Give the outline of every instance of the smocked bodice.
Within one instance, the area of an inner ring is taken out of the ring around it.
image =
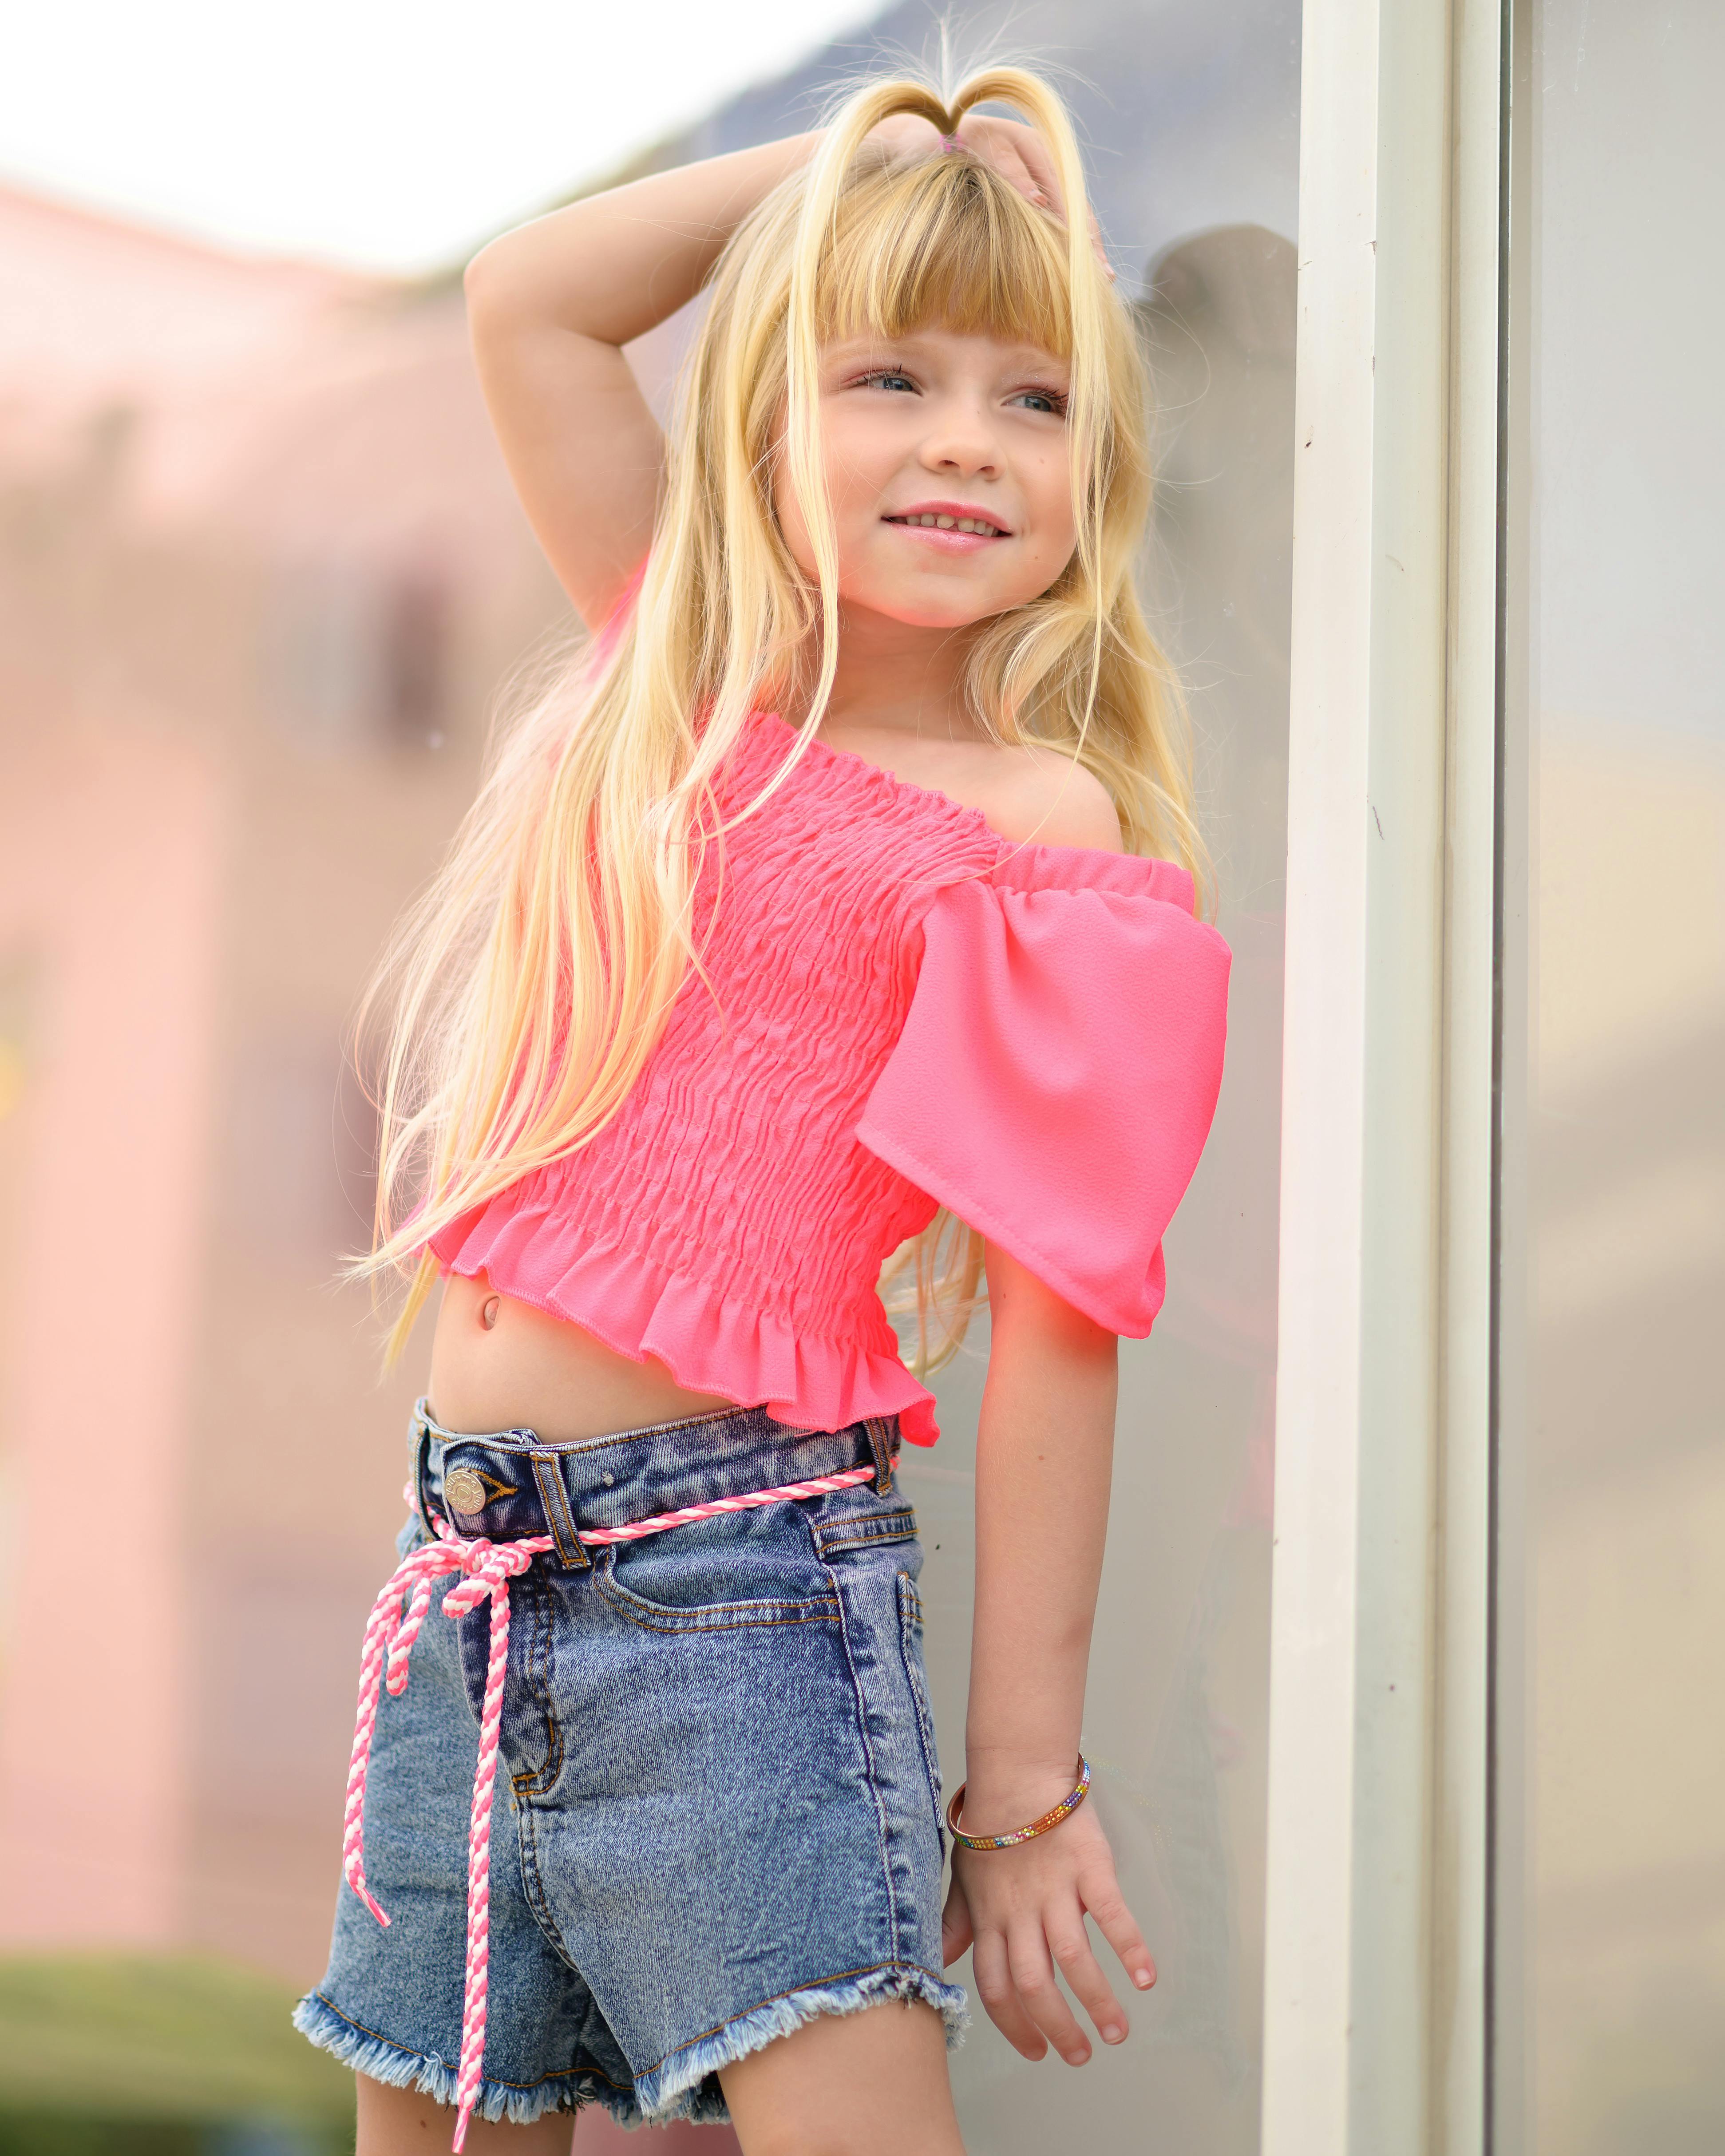
[[[1057,1203],[1065,1224],[1020,1220],[1014,1187],[1045,1208],[1046,1155],[1070,1158],[1074,1132],[1035,1131],[1039,1085],[1055,1080],[1047,1112],[1061,1122],[1091,1114],[1117,1145],[1122,1079],[1134,1075],[1130,1009],[1168,1000],[1183,1009],[1172,1096],[1143,1105],[1164,1127],[1127,1137],[1128,1152],[1175,1158],[1179,1190],[1197,1160],[1219,1075],[1227,947],[1192,916],[1190,879],[1168,863],[1086,850],[1013,845],[975,811],[816,740],[772,801],[709,848],[696,889],[695,921],[711,988],[691,969],[660,1040],[619,1112],[590,1145],[530,1175],[433,1238],[442,1265],[585,1327],[627,1354],[661,1358],[682,1385],[765,1407],[793,1429],[839,1429],[866,1415],[898,1412],[907,1439],[934,1440],[932,1399],[905,1368],[875,1286],[883,1260],[947,1204],[1117,1329],[1146,1331],[1160,1294],[1160,1218],[1117,1225],[1130,1162]],[[759,793],[795,742],[788,725],[757,713],[734,752],[719,794],[727,817]],[[1086,1285],[1086,1241],[1143,1277]],[[1164,1082],[1165,1040],[1137,1071]]]

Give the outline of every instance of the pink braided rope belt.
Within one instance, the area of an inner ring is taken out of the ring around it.
[[[457,2119],[452,2146],[459,2156],[482,2083],[488,1988],[490,1838],[511,1622],[511,1583],[555,1544],[550,1535],[495,1543],[483,1537],[462,1537],[440,1518],[432,1522],[438,1539],[408,1553],[373,1604],[362,1645],[356,1731],[347,1794],[343,1847],[343,1878],[382,1926],[391,1922],[367,1886],[363,1859],[363,1818],[369,1761],[382,1686],[398,1697],[408,1685],[411,1651],[429,1609],[435,1579],[447,1572],[463,1575],[439,1604],[444,1614],[458,1618],[490,1599],[490,1641],[470,1824],[463,2020],[455,2093]],[[871,1466],[677,1509],[618,1527],[578,1531],[578,1540],[591,1546],[624,1543],[702,1520],[772,1503],[823,1496],[874,1479],[877,1469]]]

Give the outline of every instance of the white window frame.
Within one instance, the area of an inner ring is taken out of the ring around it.
[[[1271,1731],[1263,2156],[1461,2156],[1489,2148],[1489,1744],[1494,1321],[1494,1007],[1499,842],[1500,262],[1504,138],[1505,0],[1307,0],[1304,8],[1286,1020]]]

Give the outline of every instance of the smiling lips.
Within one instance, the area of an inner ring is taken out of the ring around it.
[[[947,550],[970,551],[975,545],[1007,537],[1011,535],[989,517],[953,504],[937,504],[886,517],[883,521],[919,533],[939,534]]]

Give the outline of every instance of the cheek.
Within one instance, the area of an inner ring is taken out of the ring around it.
[[[1070,492],[1070,470],[1064,459],[1051,459],[1026,489],[1035,539],[1033,554],[1035,574],[1041,578],[1044,590],[1058,578],[1076,552],[1078,536]]]
[[[901,459],[891,444],[881,439],[881,429],[843,424],[829,428],[824,440],[824,465],[828,495],[841,544],[865,537],[878,518],[880,503]]]
[[[841,569],[858,539],[866,537],[875,520],[883,489],[893,467],[891,455],[884,456],[877,430],[834,423],[829,415],[824,415],[822,444],[824,476],[839,549]],[[801,501],[781,453],[775,453],[773,496],[774,508],[788,549],[801,570],[813,579],[817,573],[813,546]]]
[[[1038,462],[1030,475],[1034,515],[1039,531],[1045,535],[1049,549],[1060,554],[1064,561],[1076,547],[1077,534],[1072,500],[1070,466],[1066,457],[1052,455]]]

